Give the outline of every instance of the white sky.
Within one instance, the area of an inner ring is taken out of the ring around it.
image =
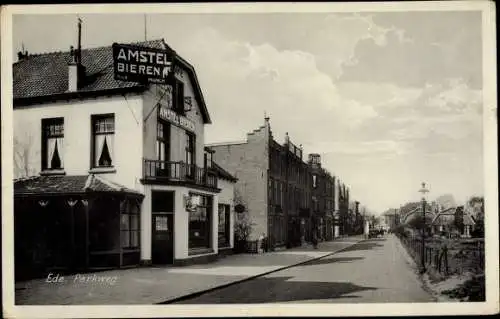
[[[451,193],[459,203],[474,194],[483,195],[482,98],[481,12],[394,12],[367,14],[286,13],[274,14],[166,14],[148,15],[147,39],[162,38],[195,67],[214,124],[206,126],[206,143],[243,140],[246,133],[263,124],[264,111],[270,116],[274,137],[282,143],[286,131],[296,145],[302,144],[306,153],[321,153],[323,165],[351,187],[351,196],[372,212],[380,212],[420,198],[420,183],[425,181],[430,187],[429,199]],[[22,44],[31,53],[67,50],[76,43],[76,15],[26,15],[13,17],[13,54],[20,50]],[[144,39],[144,15],[80,15],[84,22],[82,43],[84,48]]]

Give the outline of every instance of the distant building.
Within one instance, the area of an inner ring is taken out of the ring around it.
[[[312,179],[307,164],[303,160],[302,148],[293,144],[287,135],[283,145],[273,139],[269,118],[265,118],[265,124],[247,135],[247,139],[243,142],[211,144],[207,145],[216,152],[217,162],[226,170],[238,179],[235,188],[235,201],[245,206],[246,210],[254,224],[250,240],[256,240],[263,234],[269,238],[271,247],[288,247],[300,245],[306,229],[310,226],[309,220],[311,215],[310,208]]]
[[[385,220],[385,224],[389,229],[393,229],[400,224],[400,217],[398,209],[390,209],[383,214],[383,216]]]
[[[173,67],[166,86],[114,80],[112,46],[32,55],[19,54],[20,60],[13,65],[13,103],[15,174],[14,193],[16,266],[53,269],[93,269],[145,264],[186,264],[216,258],[220,245],[231,246],[231,207],[220,208],[219,204],[232,205],[232,183],[236,180],[212,164],[212,152],[204,149],[204,127],[211,121],[194,68],[181,57],[173,53]],[[141,46],[175,52],[162,40],[139,42]]]

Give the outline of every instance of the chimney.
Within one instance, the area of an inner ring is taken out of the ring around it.
[[[85,76],[85,69],[81,61],[81,22],[82,22],[80,18],[78,18],[78,46],[76,50],[71,45],[70,50],[70,61],[68,64],[68,91],[73,92],[77,91],[82,86],[82,82]]]
[[[265,124],[268,124],[269,123],[269,119],[270,119],[267,113],[268,112],[264,112],[264,116]]]
[[[310,165],[316,168],[321,168],[321,159],[320,154],[314,153],[310,154],[309,155],[309,161],[308,159]]]
[[[18,58],[18,62],[19,61],[23,60],[29,56],[29,55],[28,51],[24,49],[24,45],[23,43],[22,50],[23,51],[19,51],[17,54]]]

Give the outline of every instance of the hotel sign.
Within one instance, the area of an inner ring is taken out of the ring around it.
[[[113,54],[114,76],[116,80],[147,83],[153,83],[162,84],[166,83],[168,75],[172,69],[173,54],[167,50],[113,43]]]
[[[172,123],[185,129],[191,131],[195,132],[195,126],[194,122],[185,117],[178,114],[174,111],[171,109],[167,108],[163,106],[160,106],[159,111],[159,117],[162,119]]]

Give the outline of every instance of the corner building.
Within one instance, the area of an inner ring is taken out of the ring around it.
[[[19,60],[14,64],[13,103],[15,170],[14,193],[16,265],[30,265],[30,270],[67,269],[73,270],[111,268],[142,264],[186,264],[211,260],[218,255],[220,242],[226,249],[233,244],[231,220],[232,187],[237,180],[213,164],[213,151],[204,147],[204,127],[212,122],[193,66],[177,54],[162,39],[133,44],[173,53],[173,65],[167,84],[145,84],[114,80],[112,46],[32,55],[19,54]],[[219,207],[220,185],[231,188],[224,195],[223,209]],[[44,256],[35,261],[35,254]]]

